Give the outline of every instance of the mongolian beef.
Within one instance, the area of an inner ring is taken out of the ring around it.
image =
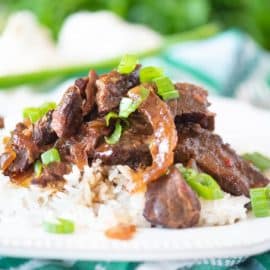
[[[36,186],[42,189],[54,188],[63,192],[67,176],[77,167],[81,182],[86,169],[97,165],[103,168],[100,176],[107,189],[115,190],[118,183],[110,183],[108,171],[112,168],[128,168],[130,180],[133,185],[127,192],[132,196],[137,193],[144,194],[144,206],[141,215],[151,226],[161,226],[167,228],[184,228],[199,225],[204,210],[203,201],[223,200],[229,197],[244,198],[245,205],[249,200],[250,189],[263,188],[269,184],[269,180],[250,162],[245,160],[239,155],[215,133],[215,114],[207,109],[210,104],[207,99],[207,92],[200,87],[187,83],[172,83],[159,67],[142,67],[132,55],[126,55],[122,60],[117,69],[99,76],[95,71],[91,70],[87,77],[81,78],[66,90],[59,104],[47,103],[38,108],[26,108],[24,112],[24,120],[16,125],[9,138],[4,141],[4,151],[0,157],[0,166],[4,175],[9,177],[10,181],[20,186]],[[94,194],[91,202],[99,202],[99,208],[104,201]],[[97,184],[91,186],[93,193]]]

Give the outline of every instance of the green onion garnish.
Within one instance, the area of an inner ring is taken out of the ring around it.
[[[74,232],[75,230],[75,225],[73,221],[67,219],[59,218],[55,221],[57,222],[52,222],[44,221],[43,223],[43,227],[46,232],[60,234],[69,234]]]
[[[105,137],[105,141],[109,144],[113,144],[117,143],[120,139],[122,132],[122,128],[119,118],[116,123],[115,128],[113,132],[110,137]]]
[[[197,173],[197,172],[193,170],[188,168],[184,168],[183,166],[179,166],[178,168],[189,185],[199,196],[207,200],[212,200],[221,199],[225,196],[224,195],[220,187],[216,181],[209,175],[205,173]]]
[[[258,168],[259,170],[263,172],[269,169],[270,169],[270,158],[267,157],[257,152],[253,152],[255,153],[247,153],[243,155],[243,158],[248,161],[252,162],[254,166]]]
[[[60,155],[57,149],[56,148],[52,148],[42,154],[41,157],[42,163],[45,165],[47,165],[53,162],[60,162],[61,160]]]
[[[179,93],[175,88],[172,82],[168,77],[164,76],[156,78],[153,81],[155,82],[158,90],[158,95],[159,95],[165,100],[167,100],[177,98],[179,97]]]
[[[128,74],[132,72],[135,68],[138,62],[137,56],[128,54],[123,56],[117,69],[117,71],[121,74]]]
[[[56,103],[52,102],[47,102],[38,107],[28,107],[23,110],[23,118],[26,119],[31,119],[29,120],[33,123],[35,123],[44,116],[47,112],[56,108]]]
[[[55,102],[45,102],[47,103],[43,103],[39,108],[41,110],[42,116],[46,114],[47,112],[52,110],[56,108],[56,106],[57,106]]]
[[[119,117],[126,118],[132,113],[137,110],[141,103],[147,98],[149,94],[149,90],[143,87],[140,88],[140,93],[139,98],[138,98],[135,100],[128,98],[125,97],[121,99],[119,113]]]
[[[270,190],[269,186],[264,188],[258,188],[250,189],[250,195],[252,210],[253,214],[257,217],[263,217],[270,216],[270,198],[269,194]]]
[[[43,169],[42,164],[40,160],[37,160],[34,165],[34,168],[35,176],[38,177],[41,175]]]
[[[141,68],[139,76],[140,76],[140,82],[142,83],[146,82],[150,82],[154,79],[160,77],[164,75],[163,69],[158,67],[150,66],[146,67]]]
[[[26,119],[30,119],[31,123],[36,123],[42,116],[42,115],[41,111],[37,108],[32,107],[28,107],[23,110],[23,118]]]
[[[114,118],[118,118],[118,114],[114,112],[108,112],[110,113],[106,114],[105,118],[106,126],[109,126],[110,122],[111,119]]]

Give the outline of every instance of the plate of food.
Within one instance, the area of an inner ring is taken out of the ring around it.
[[[207,93],[202,87],[184,82],[173,83],[160,67],[148,66],[142,67],[134,55],[125,55],[117,68],[105,74],[99,75],[92,69],[86,77],[78,79],[63,92],[60,101],[42,102],[45,97],[36,97],[24,95],[2,94],[0,112],[6,125],[1,131],[2,139],[0,161],[0,255],[57,259],[147,260],[185,260],[250,255],[270,249],[270,214],[269,179],[270,129],[269,125],[270,113],[237,101],[211,97],[211,108]],[[21,108],[34,99],[36,106]],[[13,109],[9,101],[13,101]]]

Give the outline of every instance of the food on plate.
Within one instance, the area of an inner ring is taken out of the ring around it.
[[[72,233],[76,227],[85,227],[104,230],[109,238],[130,239],[138,227],[184,228],[202,225],[219,225],[230,224],[246,218],[250,199],[255,216],[265,216],[270,214],[268,185],[270,180],[262,173],[267,169],[267,158],[257,153],[257,165],[261,171],[255,167],[254,155],[240,156],[215,133],[215,114],[208,110],[207,92],[203,88],[187,83],[172,83],[160,67],[142,67],[133,55],[125,55],[117,68],[101,76],[91,69],[88,76],[76,80],[65,92],[59,104],[50,101],[38,107],[24,108],[23,119],[4,141],[4,150],[0,157],[0,166],[4,176],[0,184],[0,201],[9,202],[10,207],[2,212],[0,207],[1,220],[35,216],[35,222],[42,224],[46,231],[58,233]],[[54,221],[46,221],[52,216]]]

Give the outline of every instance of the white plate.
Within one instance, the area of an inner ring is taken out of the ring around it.
[[[128,241],[107,240],[102,232],[84,231],[79,231],[72,235],[63,236],[46,234],[39,228],[23,228],[19,225],[12,227],[4,227],[0,225],[0,255],[62,259],[121,260],[176,260],[181,261],[219,257],[246,256],[265,251],[270,249],[270,217],[260,219],[250,219],[230,226],[208,227],[177,230],[157,229],[140,229],[132,240]],[[218,98],[212,98],[213,104],[212,110],[217,113],[217,132],[223,136],[225,141],[229,142],[240,151],[260,151],[266,154],[270,154],[270,112],[259,110],[240,102]],[[0,114],[6,114],[7,108],[0,106]],[[21,98],[15,111],[21,106],[26,106]],[[10,104],[1,97],[0,104]]]

